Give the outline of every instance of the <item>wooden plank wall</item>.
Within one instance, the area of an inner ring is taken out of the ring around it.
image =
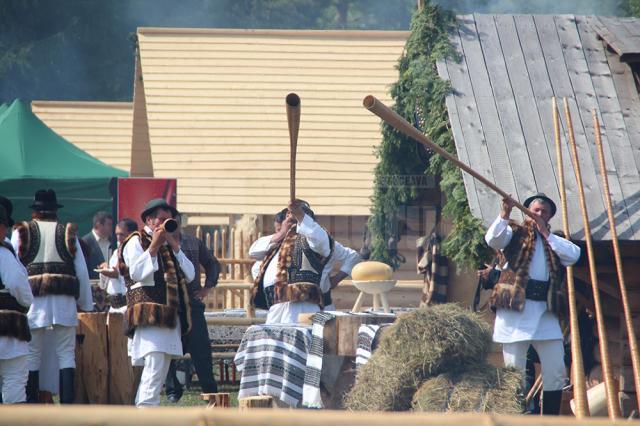
[[[389,104],[389,89],[398,77],[396,66],[408,36],[407,32],[375,31],[217,30],[162,29],[143,28],[138,31],[146,113],[155,176],[178,177],[180,186],[179,209],[190,214],[268,214],[287,202],[289,191],[289,144],[284,99],[289,92],[299,93],[302,102],[297,161],[297,195],[311,203],[318,214],[337,215],[368,215],[373,187],[373,170],[377,162],[375,148],[381,139],[379,119],[368,112],[360,105],[364,96],[371,93]],[[144,100],[136,96],[136,106]]]
[[[569,15],[554,16],[508,15],[464,15],[457,18],[457,26],[451,34],[451,40],[461,57],[460,63],[448,59],[437,64],[440,75],[451,82],[454,90],[447,100],[447,106],[459,156],[475,169],[521,200],[536,192],[543,192],[559,202],[559,198],[551,106],[551,97],[568,98],[572,115],[592,231],[595,240],[606,240],[610,238],[605,210],[591,115],[593,108],[597,109],[602,129],[608,178],[615,211],[617,232],[622,239],[634,239],[640,236],[638,200],[640,196],[639,155],[636,138],[639,130],[634,118],[638,116],[638,99],[630,67],[617,61],[616,55],[609,53],[597,35],[595,18]],[[583,233],[574,174],[566,144],[566,121],[562,113],[564,167],[567,184],[570,225],[573,238],[582,239]],[[464,181],[472,211],[488,225],[495,219],[499,206],[498,197],[467,177]],[[551,221],[554,228],[561,229],[561,219],[559,215]],[[627,31],[634,22],[623,21],[618,25]]]

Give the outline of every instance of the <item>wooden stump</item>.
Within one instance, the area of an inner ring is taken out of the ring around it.
[[[107,340],[108,336],[107,331],[107,313],[80,313],[78,316],[78,334],[85,335],[82,343],[78,342],[81,347],[81,358],[76,360],[76,365],[80,367],[81,372],[78,376],[84,385],[89,404],[107,404],[109,400],[109,390],[108,373],[109,369]]]
[[[84,378],[85,374],[81,360],[83,359],[83,352],[85,335],[84,334],[83,324],[78,323],[76,331],[76,341],[75,354],[76,366],[74,382],[75,397],[74,404],[87,404],[89,403],[84,384]]]
[[[121,313],[108,313],[108,342],[109,364],[109,404],[133,405],[135,394],[133,369],[127,351],[127,338],[124,333],[124,315]]]
[[[201,396],[203,400],[208,402],[207,408],[230,408],[230,397],[229,393],[202,393]]]
[[[240,411],[248,410],[258,408],[274,408],[274,402],[272,396],[257,396],[244,398],[238,400],[239,406]]]

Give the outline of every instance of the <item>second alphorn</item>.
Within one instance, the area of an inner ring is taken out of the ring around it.
[[[569,136],[568,141],[573,160],[573,166],[576,178],[582,216],[589,268],[595,311],[596,322],[598,333],[602,370],[606,393],[608,413],[610,418],[614,419],[620,417],[620,410],[617,399],[608,349],[608,345],[607,336],[598,285],[598,281],[590,227],[580,165],[568,101],[564,97],[564,106]]]
[[[581,345],[581,339],[578,321],[577,304],[576,300],[573,265],[566,268],[566,280],[569,309],[569,318],[571,341],[571,357],[572,359],[571,368],[573,383],[573,394],[575,402],[575,414],[576,418],[582,418],[590,414],[588,405],[586,385]],[[553,96],[552,103],[555,145],[556,149],[557,165],[560,195],[563,224],[563,229],[566,238],[570,238],[569,222],[568,218],[566,188],[564,177],[564,168],[561,143],[559,113],[556,98]]]
[[[363,100],[363,106],[400,132],[423,144],[430,150],[442,156],[456,166],[469,174],[497,193],[504,199],[511,199],[516,207],[525,214],[535,219],[536,217],[531,211],[519,202],[515,200],[506,192],[497,186],[492,182],[461,161],[433,142],[420,131],[413,126],[397,113],[385,105],[372,95],[368,95]]]
[[[609,186],[601,136],[600,124],[595,109],[592,113],[596,143],[599,159],[600,174],[602,179],[604,196],[606,203],[609,226],[620,290],[631,359],[638,406],[640,408],[640,356],[628,296],[622,264],[622,260],[619,245],[613,208]]]

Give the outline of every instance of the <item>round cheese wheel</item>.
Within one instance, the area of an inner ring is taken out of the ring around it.
[[[391,267],[384,263],[376,261],[366,261],[359,263],[352,269],[351,274],[353,280],[358,281],[389,280],[392,277],[393,271]]]

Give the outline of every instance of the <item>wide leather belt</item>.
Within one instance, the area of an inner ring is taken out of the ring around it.
[[[550,285],[550,281],[542,281],[531,279],[529,279],[527,283],[525,294],[526,299],[537,301],[547,301],[547,295]]]

